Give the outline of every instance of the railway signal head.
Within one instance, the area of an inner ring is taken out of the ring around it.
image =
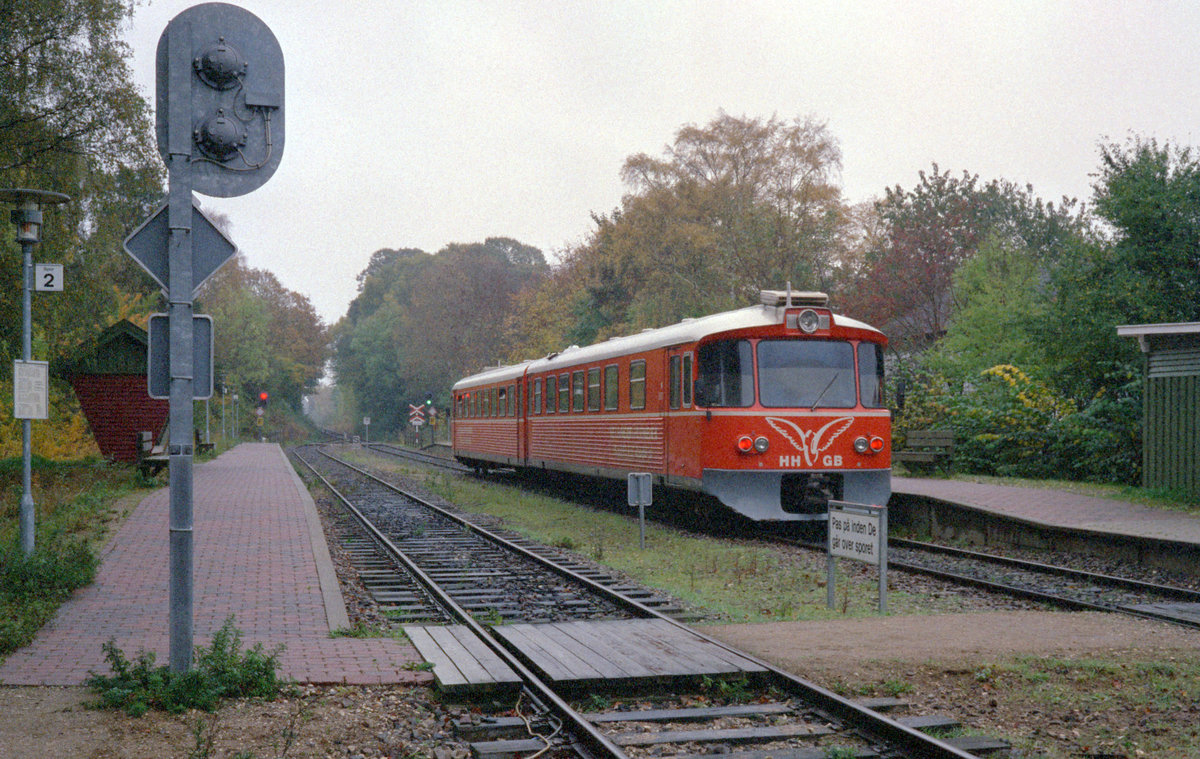
[[[263,390],[258,395],[258,405],[262,407],[266,407],[268,403],[269,397],[268,391]]]

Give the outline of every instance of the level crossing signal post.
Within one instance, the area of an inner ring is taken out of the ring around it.
[[[150,354],[150,384],[165,381],[169,403],[169,534],[170,546],[169,633],[170,669],[177,672],[190,669],[193,644],[192,530],[193,526],[193,402],[211,397],[211,375],[196,384],[196,357],[205,355],[204,337],[197,346],[193,298],[198,287],[236,251],[197,206],[192,191],[221,198],[245,195],[267,182],[278,166],[284,145],[284,69],[282,52],[271,30],[253,14],[227,3],[206,3],[186,9],[171,20],[160,37],[156,53],[156,135],[169,178],[167,203],[125,240],[125,250],[159,283],[168,298],[166,356],[159,362]]]
[[[421,427],[426,423],[424,406],[409,404],[410,409],[409,422],[414,428],[416,443],[419,447],[421,440]]]

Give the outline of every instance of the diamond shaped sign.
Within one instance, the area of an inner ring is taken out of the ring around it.
[[[125,250],[166,292],[169,288],[169,243],[168,208],[165,202],[153,215],[125,239],[123,246]],[[193,202],[191,232],[193,295],[214,272],[237,252],[236,246],[213,224],[199,207]]]

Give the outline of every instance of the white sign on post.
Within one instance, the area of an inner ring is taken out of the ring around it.
[[[827,558],[827,605],[832,609],[835,604],[835,557],[846,558],[877,565],[879,569],[879,613],[886,613],[887,557],[887,506],[871,506],[830,500],[828,508]]]
[[[14,419],[48,419],[48,361],[29,361],[15,360],[14,365]]]
[[[51,291],[60,292],[64,290],[63,269],[62,264],[49,264],[39,263],[34,265],[34,275],[35,279],[34,286],[35,291]]]
[[[868,563],[878,565],[880,553],[880,520],[879,516],[840,510],[835,511],[831,508],[829,515],[829,550],[835,556],[862,561]]]

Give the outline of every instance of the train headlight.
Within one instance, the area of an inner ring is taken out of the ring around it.
[[[820,322],[820,318],[817,312],[811,309],[805,309],[798,314],[797,324],[802,331],[807,334],[812,334],[819,328]]]
[[[760,453],[765,453],[769,446],[769,442],[767,438],[763,436],[758,436],[753,442],[754,450]]]
[[[879,453],[883,451],[885,444],[885,442],[883,438],[876,436],[871,438],[870,443],[870,449],[872,453]]]
[[[754,450],[754,441],[749,435],[744,435],[739,437],[736,443],[737,448],[740,453],[747,454]]]

